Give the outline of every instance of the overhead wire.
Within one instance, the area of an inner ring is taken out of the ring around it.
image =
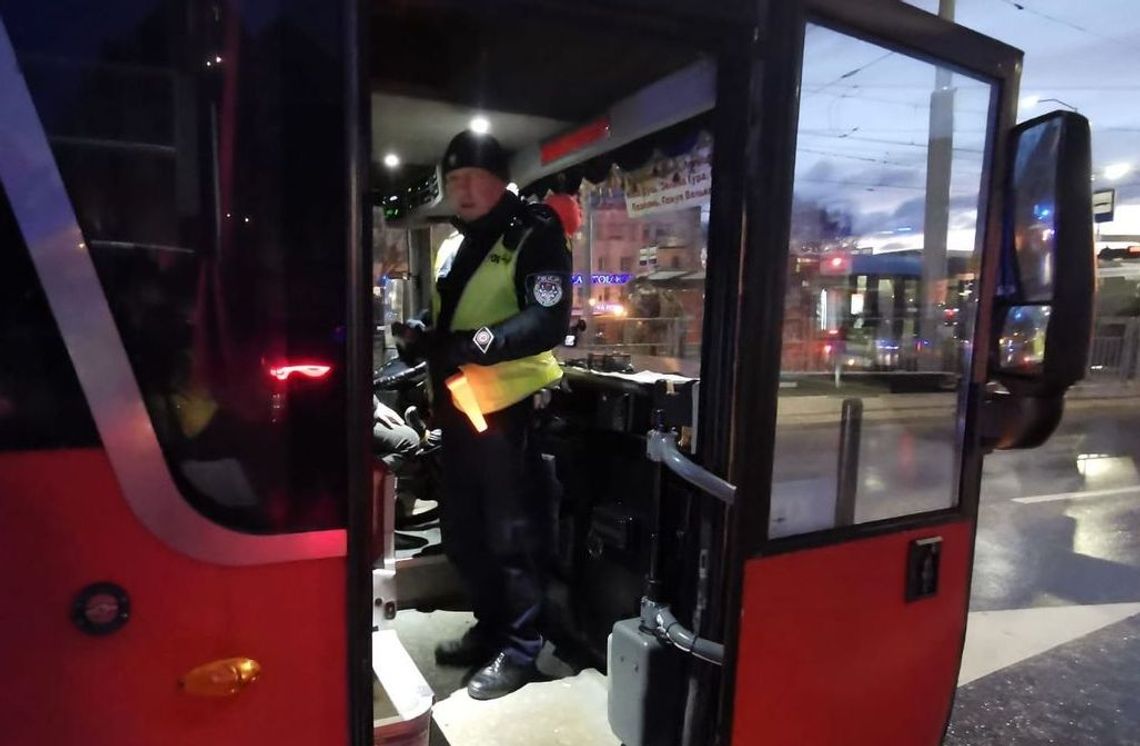
[[[803,132],[800,136],[811,137],[820,137],[828,139],[841,139],[861,142],[865,142],[928,149],[930,143],[921,143],[910,141],[895,140],[884,138],[865,137],[856,135],[829,135],[809,133]],[[983,149],[965,148],[955,146],[951,149],[956,152],[984,155]]]
[[[892,56],[897,53],[891,51],[887,51],[882,55],[844,73],[828,83],[825,84],[814,90],[809,92],[813,94],[820,93],[830,86],[852,77],[862,72],[872,66]]]
[[[1026,13],[1045,19],[1062,26],[1081,32],[1098,39],[1118,43],[1123,43],[1118,40],[1108,36],[1095,32],[1088,28],[1071,21],[1044,12],[1027,5],[1019,0],[1001,0],[1006,4]]]

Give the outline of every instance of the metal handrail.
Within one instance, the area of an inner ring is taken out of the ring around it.
[[[679,449],[672,433],[656,430],[649,432],[647,443],[647,455],[651,461],[662,464],[679,477],[698,489],[728,505],[735,503],[737,487],[687,458]]]

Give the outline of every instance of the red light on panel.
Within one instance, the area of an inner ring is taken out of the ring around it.
[[[610,136],[610,122],[608,116],[604,116],[577,129],[549,140],[540,146],[540,157],[543,165],[556,161]]]
[[[271,367],[268,373],[274,378],[281,381],[285,381],[294,375],[298,375],[314,379],[318,379],[326,377],[331,370],[331,366],[318,364],[301,364],[297,365],[286,365]]]

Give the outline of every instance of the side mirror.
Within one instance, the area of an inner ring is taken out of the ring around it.
[[[1091,342],[1095,287],[1095,258],[1092,230],[1091,157],[1089,122],[1085,117],[1069,112],[1054,112],[1018,125],[1012,133],[1010,169],[1006,181],[1004,225],[999,286],[995,300],[989,366],[990,378],[1008,393],[994,394],[987,400],[986,436],[992,448],[1031,448],[1045,441],[1060,422],[1065,391],[1085,376]]]

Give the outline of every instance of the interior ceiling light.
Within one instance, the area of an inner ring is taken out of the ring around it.
[[[470,130],[477,134],[487,134],[490,130],[490,122],[486,117],[480,116],[476,116],[470,121],[469,126]]]

